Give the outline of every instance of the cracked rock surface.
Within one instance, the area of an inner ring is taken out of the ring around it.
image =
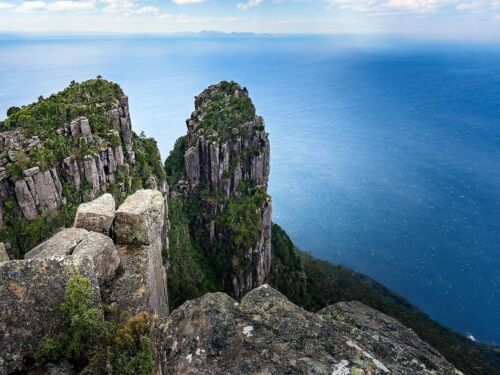
[[[196,300],[189,301],[173,312],[168,319],[159,321],[154,337],[163,363],[163,374],[326,374],[330,375],[407,374],[461,374],[436,351],[422,341],[410,330],[383,314],[358,303],[342,303],[328,307],[317,314],[310,313],[288,301],[282,294],[265,285],[250,292],[238,303],[225,294],[219,293],[208,294]],[[342,318],[348,311],[349,318]]]

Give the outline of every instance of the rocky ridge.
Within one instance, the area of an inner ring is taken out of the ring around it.
[[[280,293],[266,284],[247,293],[239,303],[223,293],[208,294],[196,300],[189,301],[173,312],[167,320],[159,323],[156,342],[163,356],[163,374],[292,374],[357,375],[380,374],[429,374],[456,375],[461,374],[435,350],[423,342],[411,331],[392,319],[359,303],[342,303],[331,306],[315,314],[307,312],[289,301]]]
[[[118,168],[128,162],[134,164],[134,154],[131,141],[131,126],[128,105],[128,98],[124,96],[107,112],[114,125],[114,129],[121,139],[121,144],[115,146],[107,145],[100,149],[94,154],[85,155],[81,160],[71,156],[64,158],[57,166],[44,171],[38,166],[31,167],[22,171],[22,177],[14,181],[7,171],[8,166],[13,163],[18,163],[20,158],[27,157],[33,149],[43,147],[44,143],[38,136],[26,137],[20,129],[0,133],[0,183],[4,186],[1,190],[10,193],[6,198],[16,202],[20,207],[24,218],[30,220],[36,219],[43,213],[60,209],[66,198],[63,193],[60,174],[64,175],[76,191],[80,190],[85,181],[90,182],[90,191],[93,196],[106,191],[109,186],[116,180],[116,173]],[[56,130],[56,134],[69,138],[81,138],[87,144],[98,140],[93,137],[88,117],[80,116]],[[3,201],[0,201],[0,210],[4,209]]]

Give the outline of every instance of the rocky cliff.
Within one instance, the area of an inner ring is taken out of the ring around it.
[[[127,98],[118,85],[99,79],[79,83],[73,83],[65,90],[48,98],[39,98],[38,102],[21,108],[13,107],[9,110],[7,119],[0,123],[0,157],[0,239],[12,246],[11,253],[18,257],[42,239],[35,232],[45,232],[47,236],[58,226],[71,222],[75,207],[82,201],[90,200],[106,191],[111,192],[120,201],[128,194],[143,186],[162,187],[164,175],[161,169],[159,174],[152,173],[154,164],[161,165],[158,152],[144,156],[137,162],[136,154],[144,155],[147,144],[153,141],[137,137],[132,131]],[[22,229],[34,239],[25,243],[16,239],[16,234]]]
[[[188,132],[184,155],[184,179],[177,182],[177,189],[186,193],[199,207],[195,221],[200,230],[205,253],[216,263],[217,273],[224,289],[233,296],[240,297],[253,288],[267,281],[271,263],[271,201],[267,193],[269,172],[270,146],[262,117],[256,116],[254,107],[246,89],[233,82],[222,82],[205,89],[195,100],[195,110],[187,121]]]

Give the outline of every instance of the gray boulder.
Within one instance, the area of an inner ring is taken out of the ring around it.
[[[57,233],[51,238],[34,248],[25,255],[25,259],[51,259],[60,257],[69,256],[76,258],[86,258],[90,259],[94,267],[97,279],[100,285],[114,278],[117,269],[120,263],[120,258],[113,242],[110,238],[102,234],[94,232],[90,232],[84,229],[76,228],[68,228]]]
[[[374,315],[373,311],[360,304],[351,307],[357,317],[364,320],[367,331],[343,321],[336,320],[333,315],[324,312],[317,314],[310,313],[295,305],[274,289],[265,285],[248,293],[239,304],[227,295],[220,293],[208,294],[196,300],[187,302],[173,312],[168,318],[157,322],[154,339],[164,374],[315,374],[319,375],[382,374],[400,374],[404,375],[427,374],[455,375],[460,373],[438,353],[420,340],[415,334],[393,320],[380,313]],[[375,335],[376,331],[386,332],[389,336]],[[385,340],[390,336],[392,341]]]
[[[159,191],[147,190],[141,190],[127,198],[117,211],[114,226],[114,234],[117,244],[117,249],[121,259],[121,265],[122,271],[113,284],[109,299],[111,303],[122,309],[130,309],[135,313],[144,310],[159,316],[168,316],[168,308],[166,272],[161,255],[164,244],[162,240],[165,220],[165,208],[163,198]]]
[[[0,263],[0,373],[5,374],[25,370],[33,364],[33,353],[37,351],[46,336],[55,337],[61,332],[63,318],[60,307],[64,299],[66,285],[69,278],[76,273],[88,277],[92,284],[92,299],[94,307],[101,308],[98,282],[90,259],[60,256],[49,259],[33,259]]]
[[[78,208],[75,218],[74,228],[82,228],[87,230],[101,233],[108,236],[115,216],[115,201],[112,195],[107,193],[90,202],[81,204]]]
[[[163,230],[165,215],[165,206],[162,194],[156,190],[140,190],[127,198],[123,204],[117,209],[116,214],[114,228],[114,233],[117,243],[122,244],[129,244],[148,245],[154,243],[158,236],[160,236]]]

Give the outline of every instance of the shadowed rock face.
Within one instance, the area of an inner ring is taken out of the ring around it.
[[[164,357],[163,374],[326,374],[330,375],[371,374],[460,374],[442,356],[419,339],[415,334],[392,319],[359,303],[333,305],[317,314],[309,313],[288,301],[282,294],[265,285],[248,293],[239,304],[227,295],[219,293],[208,294],[199,299],[187,302],[172,313],[168,319],[159,322],[156,333],[156,344]],[[347,309],[350,321],[337,320]],[[354,322],[363,322],[360,327]]]
[[[203,214],[199,218],[199,227],[204,231],[208,246],[214,246],[230,237],[231,230],[217,220],[227,205],[228,200],[238,200],[245,194],[243,186],[254,186],[266,193],[270,168],[270,146],[262,117],[255,115],[255,110],[246,90],[235,83],[222,82],[205,89],[195,100],[195,110],[187,121],[188,133],[188,146],[184,156],[187,184],[190,194],[197,194],[200,190],[209,191],[214,200],[201,202]],[[220,277],[225,289],[229,294],[239,298],[251,289],[260,285],[267,281],[271,263],[271,202],[269,198],[257,208],[260,214],[258,233],[252,246],[231,250],[240,254],[232,259],[233,268]],[[251,267],[240,266],[242,257]],[[212,252],[209,248],[206,255],[211,256]],[[225,116],[217,116],[222,111]],[[235,247],[226,243],[225,247]]]
[[[0,243],[0,263],[5,262],[10,260],[10,259],[6,250],[4,243]]]

